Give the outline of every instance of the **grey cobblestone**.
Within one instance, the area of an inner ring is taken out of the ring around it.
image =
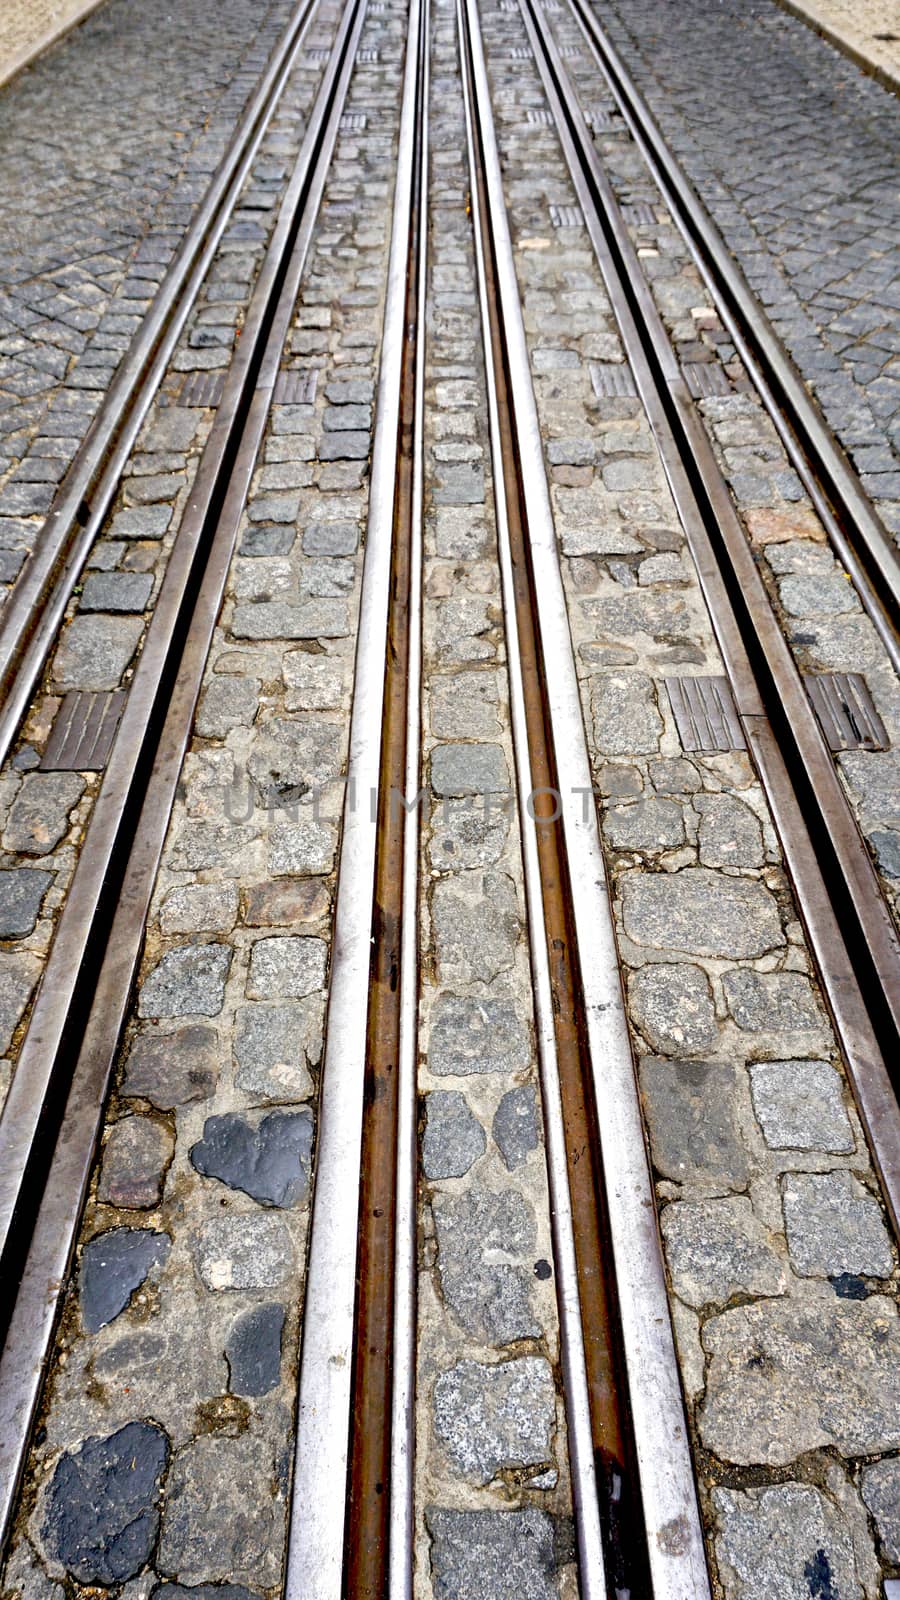
[[[214,22],[196,5],[173,15],[160,0],[136,9],[130,0],[111,0],[46,57],[3,89],[0,146],[7,178],[1,207],[8,244],[0,256],[0,412],[0,478],[44,436],[58,439],[56,476],[61,476],[119,359],[120,335],[130,332],[143,312],[231,134],[234,122],[289,12],[286,0],[268,3],[251,24],[242,7],[228,0]],[[47,510],[50,496],[22,470],[0,488],[0,507],[39,514]],[[126,69],[139,56],[140,77]]]
[[[568,205],[575,200],[554,134],[523,120],[523,109],[545,104],[533,67],[509,54],[524,38],[517,14],[503,10],[483,18],[513,245],[551,482],[556,529],[590,751],[603,804],[600,818],[637,1045],[660,1053],[640,1060],[640,1084],[670,1272],[671,1301],[705,1515],[711,1516],[710,1494],[737,1467],[750,1467],[758,1484],[803,1453],[853,1532],[852,1572],[866,1596],[877,1594],[875,1549],[860,1501],[844,1472],[831,1479],[835,1451],[890,1450],[897,1410],[882,1352],[892,1339],[894,1306],[869,1275],[800,1275],[781,1210],[783,1186],[814,1177],[867,1190],[872,1178],[780,861],[777,840],[751,763],[744,754],[683,754],[661,679],[674,671],[722,672],[698,582],[637,398],[607,396],[591,362],[619,362],[623,355],[585,232],[548,226],[543,196]],[[846,606],[846,582],[817,556],[823,534],[753,397],[734,388],[701,406],[752,541],[761,553],[793,544],[797,565],[773,576],[817,579],[788,587],[792,603]],[[721,359],[732,386],[743,379],[706,304],[702,285],[660,207],[652,236],[633,228],[650,284],[682,360]],[[772,1562],[772,1593],[806,1595],[829,1581],[827,1569],[806,1549],[801,1508],[786,1500],[783,1542]],[[877,658],[858,616],[841,611],[795,619],[831,670],[840,629],[843,670],[871,670]],[[595,146],[623,200],[658,203],[625,131],[600,130]],[[591,106],[598,98],[596,69],[565,6],[547,20],[559,39],[583,50],[573,71]],[[756,1591],[759,1562],[744,1586],[719,1550],[717,1573],[727,1600]],[[852,1362],[859,1386],[851,1405],[860,1430],[851,1441],[839,1366]],[[756,1505],[735,1501],[746,1513],[747,1551],[760,1536]],[[540,349],[578,354],[548,368]],[[640,26],[660,38],[660,18],[647,15]],[[879,675],[879,702],[891,708],[891,690]]]

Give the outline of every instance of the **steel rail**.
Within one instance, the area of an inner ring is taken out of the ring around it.
[[[419,321],[426,236],[426,168],[428,4],[421,0],[417,38],[407,46],[415,57],[417,74],[403,348],[396,457],[396,473],[377,824],[378,829],[369,988],[357,1269],[356,1321],[345,1560],[347,1593],[355,1600],[382,1600],[387,1591],[394,1517],[403,1503],[406,1472],[395,1487],[392,1482],[395,1357],[403,1358],[411,1330],[395,1352],[395,1284],[402,1269],[396,1253],[398,1245],[407,1259],[416,1250],[416,1212],[406,1214],[403,1234],[397,1203],[408,1190],[411,1133],[408,1115],[415,1105],[415,1026],[417,1011],[417,873],[406,876],[420,821],[418,783],[407,789],[409,769],[419,774],[421,633],[414,631],[421,603],[420,592],[413,593],[415,556],[421,585],[421,487],[424,321]],[[406,1055],[403,1085],[406,1141],[402,1174],[399,1161],[401,1038]],[[397,1373],[398,1383],[408,1390],[415,1366]],[[411,1463],[412,1435],[396,1441]],[[411,1556],[411,1545],[393,1552],[398,1559]]]
[[[622,990],[606,873],[600,844],[583,719],[504,198],[476,0],[458,0],[470,73],[479,158],[472,189],[484,184],[482,227],[495,274],[495,332],[485,362],[507,392],[510,444],[495,462],[495,477],[516,487],[497,501],[510,653],[519,788],[548,772],[558,816],[527,826],[537,808],[530,790],[524,794],[523,831],[541,1043],[541,1065],[550,1115],[545,1115],[553,1212],[559,1229],[559,1201],[569,1188],[573,1241],[556,1262],[568,1279],[560,1288],[560,1315],[568,1382],[581,1375],[580,1395],[570,1390],[569,1422],[582,1583],[611,1596],[620,1588],[619,1553],[607,1534],[606,1551],[586,1562],[587,1541],[597,1518],[598,1431],[584,1387],[594,1342],[606,1343],[605,1331],[585,1323],[585,1300],[597,1309],[598,1261],[587,1263],[578,1235],[584,1220],[563,1136],[573,1124],[565,1087],[574,1051],[557,1001],[576,1007],[585,1070],[579,1089],[593,1115],[605,1227],[609,1235],[627,1396],[650,1583],[655,1600],[700,1600],[710,1592],[653,1196]],[[552,900],[565,906],[568,930],[561,950]],[[555,821],[558,857],[555,864],[545,845]],[[640,1593],[646,1590],[637,1562],[628,1574]],[[523,553],[516,559],[516,519],[522,521]],[[571,1325],[580,1300],[581,1330]],[[538,706],[544,728],[535,736]],[[572,1254],[579,1268],[570,1278]]]
[[[419,237],[416,210],[423,202],[421,121],[423,21],[421,0],[411,0],[403,81],[398,156],[372,460],[372,471],[350,730],[349,753],[322,1078],[300,1362],[299,1397],[284,1600],[340,1600],[348,1567],[364,1557],[348,1515],[351,1493],[351,1428],[356,1401],[357,1275],[361,1260],[360,1198],[371,1026],[371,1008],[362,1002],[382,958],[385,939],[396,940],[397,930],[382,927],[377,898],[381,884],[380,828],[373,827],[369,798],[379,819],[385,815],[383,725],[391,685],[387,668],[392,625],[397,621],[394,589],[398,485],[411,466],[410,442],[401,437],[410,397],[408,331],[410,273],[419,259],[410,242]],[[387,1385],[386,1416],[363,1441],[367,1452],[383,1453],[393,1397]],[[392,1280],[372,1287],[364,1309],[379,1318],[392,1298]],[[404,1041],[414,1023],[409,1011],[416,989],[408,980],[403,989]],[[397,715],[399,744],[404,745],[402,716]],[[390,1339],[390,1322],[382,1325],[381,1340]],[[380,1383],[391,1354],[380,1359]]]
[[[897,937],[864,844],[838,780],[833,761],[758,572],[734,506],[682,376],[552,34],[540,26],[534,0],[519,0],[523,19],[622,338],[698,572],[746,738],[774,816],[800,910],[847,1063],[850,1080],[880,1174],[896,1230],[900,1216],[900,1109],[887,1063],[894,1061],[900,986]],[[853,938],[846,925],[852,915],[863,932]]]
[[[128,350],[119,365],[101,407],[70,466],[0,618],[0,766],[5,762],[36,688],[72,594],[114,498],[127,460],[212,261],[301,49],[319,0],[300,0],[232,140]]]
[[[708,212],[687,179],[638,89],[587,0],[566,0],[706,284],[724,324],[845,569],[888,652],[895,669],[900,673],[900,556],[852,466]]]
[[[394,1266],[393,1374],[391,1405],[390,1510],[389,1514],[387,1594],[390,1600],[413,1600],[414,1498],[418,1235],[418,1103],[419,867],[421,819],[418,802],[421,762],[422,629],[425,376],[428,225],[419,228],[418,293],[415,315],[420,350],[417,358],[413,431],[413,467],[409,562],[409,636],[403,860],[403,895],[400,942],[400,1000]],[[421,180],[427,194],[429,163],[430,59],[430,3],[424,0],[422,81]]]
[[[495,511],[507,649],[508,676],[537,1041],[545,1138],[563,1378],[565,1387],[568,1443],[579,1567],[579,1588],[585,1600],[599,1600],[608,1593],[588,1363],[588,1342],[579,1279],[562,1091],[554,1014],[554,995],[543,915],[543,893],[536,824],[531,799],[536,790],[529,745],[529,727],[517,612],[515,575],[510,547],[509,514],[516,509],[517,490],[505,491],[510,451],[508,406],[502,419],[497,387],[504,381],[498,354],[496,282],[488,264],[491,245],[487,225],[483,167],[476,152],[476,132],[466,20],[461,0],[456,1],[466,125],[472,217],[489,416]]]
[[[243,511],[337,135],[365,15],[366,0],[349,0],[253,300],[241,352],[244,371],[231,371],[221,408],[222,426],[214,425],[173,554],[148,635],[37,1002],[6,1108],[16,1094],[14,1125],[0,1119],[0,1142],[5,1159],[4,1221],[27,1231],[18,1285],[0,1360],[0,1547],[7,1538],[56,1322],[72,1262],[105,1104],[140,956],[147,913]],[[85,946],[100,949],[99,967],[78,986],[69,969],[85,967]],[[31,1159],[37,1136],[50,1150],[47,1173]],[[109,779],[112,787],[96,836],[93,827]],[[124,838],[127,858],[116,875],[114,857]],[[138,790],[127,781],[141,751]],[[13,1264],[4,1274],[11,1284],[18,1269]]]

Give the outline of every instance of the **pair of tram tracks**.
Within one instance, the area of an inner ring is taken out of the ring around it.
[[[844,792],[815,710],[772,606],[724,478],[675,355],[553,32],[535,0],[519,0],[520,11],[592,244],[698,573],[747,746],[772,811],[796,896],[896,1231],[900,1231],[900,1114],[896,1063],[900,1026],[900,942],[872,863]],[[896,644],[900,622],[898,563],[860,486],[809,400],[796,397],[782,430],[805,427],[805,480],[816,485],[816,503],[833,506],[825,530],[833,536],[840,485],[845,549],[853,523],[852,547],[891,580],[877,589],[860,556],[851,576],[872,618],[877,613]],[[741,340],[775,411],[773,365],[763,366],[768,334],[750,305]],[[596,21],[582,0],[565,0],[599,66],[605,68]],[[644,111],[633,94],[627,103],[636,138],[648,138]],[[715,258],[697,255],[709,282],[717,281]],[[675,186],[668,152],[665,174]],[[661,164],[661,142],[653,150]]]
[[[456,0],[581,1591],[586,1600],[653,1594],[654,1600],[699,1600],[710,1590],[606,878],[594,807],[584,807],[591,775],[503,190],[476,0]],[[426,260],[429,10],[427,0],[411,0],[304,1301],[286,1600],[409,1600],[412,1595],[423,388]],[[58,931],[0,1129],[8,1176],[3,1194],[5,1269],[20,1282],[0,1365],[0,1510],[5,1533],[12,1515],[133,984],[144,923],[242,513],[364,23],[365,0],[349,1],[249,310],[248,319],[167,572]],[[860,837],[720,477],[551,34],[533,0],[519,0],[526,31],[708,602],[749,749],[770,802],[895,1222],[900,1208],[897,1105],[883,1059],[896,996],[896,945]],[[825,889],[822,828],[830,828],[839,884]],[[851,963],[848,945],[860,929],[872,948],[868,967]],[[37,640],[50,590],[33,600],[29,637]],[[377,794],[377,827],[349,797]],[[853,929],[839,927],[844,900],[855,908]]]
[[[0,1270],[8,1287],[0,1377],[0,1545],[7,1539],[82,1216],[112,1074],[142,947],[147,913],[191,730],[208,654],[339,128],[366,11],[366,0],[348,0],[251,298],[246,320],[171,554],[64,906],[0,1122]],[[124,466],[125,439],[133,439],[150,398],[143,386],[114,417],[113,408],[73,472],[86,474],[104,428],[119,430],[105,473]],[[279,96],[314,11],[304,0],[280,67],[265,76]],[[248,169],[262,133],[256,120],[243,128],[244,145],[231,150],[236,175]],[[65,491],[38,555],[63,540]],[[44,638],[45,612],[37,600],[28,638]],[[87,560],[90,516],[78,541],[78,561]],[[96,504],[108,505],[116,486],[105,479]],[[167,323],[159,350],[169,349],[174,323]],[[55,616],[56,590],[43,596]],[[143,329],[138,343],[142,351],[153,335]],[[155,364],[141,382],[159,381]],[[188,309],[170,313],[180,327]],[[265,102],[270,119],[278,97]],[[197,267],[189,283],[198,291]]]

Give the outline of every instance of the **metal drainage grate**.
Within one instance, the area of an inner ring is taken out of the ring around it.
[[[313,66],[317,66],[322,65],[329,60],[331,52],[326,48],[313,48],[306,51],[306,64]]]
[[[646,202],[624,203],[621,208],[623,218],[628,225],[637,227],[648,226],[655,226],[657,221],[656,213],[651,205]]]
[[[288,405],[299,404],[310,404],[314,402],[317,388],[318,369],[290,369],[280,372],[276,381],[273,398],[275,403]]]
[[[708,362],[684,362],[682,369],[686,382],[692,396],[700,398],[731,394],[731,384],[725,371],[717,361]]]
[[[725,751],[745,748],[745,739],[727,679],[723,677],[673,677],[664,679],[669,700],[683,748],[687,751]]]
[[[362,49],[357,52],[357,64],[377,64],[379,60],[379,53],[377,49]]]
[[[559,48],[559,54],[562,59],[569,60],[573,60],[581,57],[581,52],[576,46],[564,46]]]
[[[532,108],[527,111],[527,123],[532,126],[548,127],[552,125],[553,120],[551,112],[547,109],[536,109]]]
[[[500,0],[500,9],[502,12],[511,13],[519,11],[518,0]]]
[[[621,123],[614,108],[609,108],[598,106],[586,108],[585,119],[589,127],[595,132],[615,127],[621,128]]]
[[[105,767],[127,697],[124,690],[102,692],[72,691],[66,694],[55,717],[47,746],[40,764],[42,771],[100,771]]]
[[[511,47],[508,53],[508,58],[512,60],[532,60],[532,52],[530,47],[525,46]]]
[[[178,403],[182,406],[204,408],[217,406],[220,402],[224,386],[224,373],[209,371],[198,371],[187,375],[181,390]]]
[[[549,209],[550,219],[553,226],[557,228],[579,227],[583,226],[583,216],[579,206],[550,204]]]
[[[346,113],[341,118],[339,127],[341,132],[354,132],[363,131],[367,125],[367,118],[366,114],[358,113]]]
[[[874,704],[863,675],[856,673],[804,674],[805,686],[828,743],[832,751],[860,749],[873,750],[887,749],[889,742],[887,732]]]
[[[595,394],[599,399],[619,396],[634,397],[637,392],[631,368],[627,363],[609,363],[591,362],[589,366],[590,375]]]

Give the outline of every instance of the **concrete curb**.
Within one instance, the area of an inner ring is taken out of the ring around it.
[[[0,89],[6,85],[26,67],[31,64],[100,5],[103,0],[62,0],[51,12],[50,19],[40,32],[23,45],[7,60],[0,59]]]
[[[896,95],[900,95],[900,73],[875,60],[846,33],[826,22],[815,5],[802,3],[802,0],[774,0],[780,7],[812,28],[865,72],[876,79],[885,88]]]

